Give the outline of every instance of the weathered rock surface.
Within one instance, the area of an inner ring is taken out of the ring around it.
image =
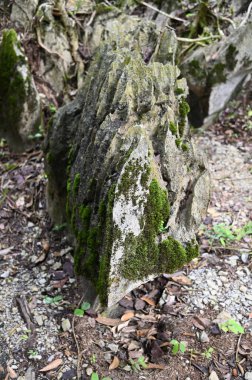
[[[21,151],[31,142],[30,137],[34,133],[41,123],[40,100],[32,77],[29,69],[27,60],[22,50],[15,31],[12,29],[3,31],[3,39],[0,48],[0,129],[0,135],[8,140],[10,148],[17,151]]]
[[[34,16],[36,12],[37,7],[39,3],[39,0],[15,0],[15,1],[12,6],[11,15],[11,21],[14,23],[15,27],[21,27],[25,29],[30,29],[33,21]]]
[[[87,75],[84,86],[79,92],[76,100],[59,110],[49,131],[46,149],[47,170],[49,179],[48,198],[49,209],[53,219],[61,223],[65,216],[74,234],[76,243],[75,262],[76,270],[94,283],[102,303],[111,306],[133,288],[163,272],[172,272],[197,255],[197,245],[195,241],[195,230],[206,210],[209,197],[209,178],[203,160],[197,152],[190,139],[187,120],[188,106],[186,102],[187,88],[185,79],[178,79],[180,73],[174,62],[176,47],[176,37],[168,29],[160,33],[153,23],[144,24],[134,17],[134,27],[129,24],[128,32],[114,34],[99,48]]]
[[[67,78],[74,74],[75,68],[73,59],[71,53],[71,47],[66,28],[64,26],[58,18],[54,16],[54,5],[52,4],[44,3],[39,6],[36,15],[37,20],[39,20],[36,30],[38,42],[43,46],[44,54],[40,62],[39,74],[48,82],[53,90],[58,94],[62,92],[66,86],[67,82]],[[74,20],[72,26],[74,32]]]
[[[238,93],[247,77],[251,75],[252,67],[252,52],[251,48],[252,30],[252,20],[243,26],[237,29],[228,37],[219,42],[203,48],[199,48],[187,58],[181,67],[182,73],[186,77],[190,91],[190,102],[192,114],[192,124],[199,127],[203,122],[207,124],[211,123],[233,97]]]

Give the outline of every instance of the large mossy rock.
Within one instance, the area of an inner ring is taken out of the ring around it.
[[[33,79],[29,70],[27,59],[22,50],[16,32],[12,29],[3,31],[3,38],[0,47],[0,136],[7,139],[12,150],[21,151],[25,149],[31,142],[31,138],[38,128],[41,122],[41,118],[40,101]]]
[[[190,91],[191,121],[194,126],[200,126],[204,123],[207,125],[212,123],[218,115],[225,107],[229,101],[239,93],[246,78],[251,75],[252,69],[252,51],[251,47],[252,33],[252,20],[244,25],[233,31],[228,37],[208,46],[198,48],[185,60],[181,66],[182,73],[186,78]]]
[[[129,27],[129,32],[117,35],[101,45],[91,65],[83,87],[75,100],[58,111],[47,137],[46,156],[48,179],[48,198],[49,210],[54,220],[60,223],[66,219],[75,237],[75,270],[93,282],[102,303],[111,306],[136,286],[164,272],[172,273],[197,255],[198,249],[195,239],[195,230],[206,210],[209,197],[209,178],[203,161],[196,152],[190,138],[187,120],[188,106],[186,102],[187,88],[185,79],[178,79],[180,72],[173,62],[177,44],[174,34],[168,29],[160,33],[152,23],[142,23],[138,20],[133,28]]]

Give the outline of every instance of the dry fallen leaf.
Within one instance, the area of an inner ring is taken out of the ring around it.
[[[117,356],[115,356],[109,367],[109,370],[113,370],[117,368],[118,368],[118,367],[120,363],[120,362]]]
[[[150,363],[147,365],[147,369],[158,369],[162,370],[165,369],[165,366],[161,364]]]
[[[45,372],[50,371],[57,368],[58,367],[63,364],[63,360],[61,359],[56,359],[54,360],[46,366],[39,370],[41,372]]]
[[[205,318],[195,315],[192,321],[193,325],[198,328],[198,329],[203,330],[211,325],[211,321],[209,319]]]
[[[7,369],[9,376],[11,379],[16,379],[18,377],[16,373],[12,368],[8,366]]]
[[[123,315],[121,318],[121,322],[122,321],[124,322],[129,320],[134,317],[134,313],[133,311],[129,311],[124,314]]]
[[[192,284],[192,280],[189,278],[183,275],[178,275],[180,276],[175,276],[171,277],[173,281],[181,285],[185,285],[188,286]]]
[[[48,241],[47,240],[43,240],[42,243],[43,250],[46,252],[48,252],[50,248],[50,245]]]
[[[99,323],[103,325],[110,326],[116,326],[120,324],[118,323],[122,322],[118,319],[115,319],[104,317],[100,315],[98,315],[98,316],[95,320]]]
[[[146,303],[152,306],[155,306],[156,305],[155,301],[147,296],[143,296],[142,298],[141,296],[141,300],[145,301]]]

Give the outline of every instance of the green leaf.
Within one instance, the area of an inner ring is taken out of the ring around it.
[[[186,346],[184,342],[180,342],[179,348],[182,353],[184,353],[186,350]]]
[[[139,365],[143,367],[143,368],[147,368],[148,367],[146,363],[145,364],[145,359],[142,355],[141,357],[139,357],[138,361]]]
[[[171,344],[173,345],[172,350],[172,354],[175,355],[178,353],[179,349],[179,342],[176,340],[171,340]]]
[[[113,380],[109,377],[105,377],[103,378],[101,379],[103,380]]]
[[[74,315],[79,316],[83,316],[84,314],[84,310],[80,309],[75,309],[74,311]]]
[[[231,319],[227,321],[219,324],[220,329],[225,332],[231,332],[235,334],[239,334],[239,333],[243,334],[245,332],[243,327],[236,321],[232,319]]]
[[[44,299],[44,303],[49,304],[53,304],[59,302],[63,299],[63,296],[59,295],[58,296],[52,297],[46,296]]]
[[[90,309],[91,306],[90,303],[86,302],[83,302],[81,306],[81,309],[85,311],[89,309]]]
[[[47,295],[44,299],[44,303],[48,304],[52,304],[53,302],[53,298],[48,296]]]
[[[58,296],[53,297],[53,303],[55,303],[60,302],[63,298],[64,297],[60,295],[56,295]]]
[[[95,372],[93,372],[91,376],[91,380],[99,380],[99,377],[97,373]]]

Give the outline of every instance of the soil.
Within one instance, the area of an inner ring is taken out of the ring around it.
[[[251,283],[251,238],[247,235],[240,241],[232,241],[222,247],[218,238],[209,237],[209,233],[215,224],[224,223],[238,228],[249,222],[252,214],[251,185],[252,181],[249,138],[244,134],[234,141],[223,140],[218,122],[212,129],[196,138],[197,142],[209,157],[209,165],[212,176],[212,196],[207,217],[199,233],[202,256],[173,276],[165,275],[141,286],[123,299],[109,322],[120,326],[107,326],[108,319],[99,320],[95,311],[90,308],[83,317],[73,316],[74,311],[83,300],[78,292],[78,282],[73,273],[72,247],[64,226],[53,226],[46,212],[46,179],[43,166],[43,154],[39,148],[17,156],[9,152],[8,147],[2,142],[1,158],[0,263],[0,312],[1,318],[0,379],[14,378],[23,379],[76,379],[79,372],[81,379],[89,379],[94,371],[101,377],[108,376],[112,379],[208,379],[214,370],[219,379],[243,379],[246,373],[252,370],[251,352],[252,342],[252,300],[245,304],[239,303],[242,285],[249,293],[250,285],[242,282],[238,275],[244,268]],[[228,290],[235,281],[239,281],[236,310],[217,299],[215,305],[210,302],[200,307],[194,305],[195,291],[199,300],[203,297],[201,286],[197,288],[196,279],[209,270],[227,273]],[[221,331],[213,320],[223,311],[235,310],[231,317],[236,319],[241,315],[241,324],[246,329],[242,335]],[[186,344],[186,351],[172,354],[172,339]],[[159,365],[161,369],[144,369],[149,364]],[[126,312],[131,317],[125,322],[119,321]],[[42,368],[51,363],[52,370],[40,372]],[[140,356],[144,358],[143,366],[137,364]],[[227,260],[237,257],[235,266]],[[116,369],[108,370],[114,359]],[[63,332],[63,320],[69,323]],[[206,342],[202,341],[202,331],[206,334]],[[53,364],[60,358],[60,365]],[[208,355],[209,348],[214,350]],[[57,302],[56,296],[61,296]]]

